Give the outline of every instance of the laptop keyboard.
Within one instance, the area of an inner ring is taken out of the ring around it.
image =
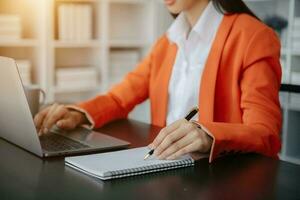
[[[65,151],[72,150],[89,148],[89,146],[76,141],[65,137],[60,135],[51,133],[51,134],[44,135],[40,136],[40,140],[43,151],[44,150],[51,152],[61,151]]]

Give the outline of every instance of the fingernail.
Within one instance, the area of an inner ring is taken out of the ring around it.
[[[48,133],[48,128],[44,128],[43,131],[44,134]]]
[[[55,124],[60,128],[62,124],[60,121]]]

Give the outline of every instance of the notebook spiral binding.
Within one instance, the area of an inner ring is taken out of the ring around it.
[[[117,178],[135,175],[143,174],[153,172],[163,171],[165,170],[178,168],[183,167],[195,165],[192,159],[188,159],[186,160],[181,160],[177,162],[173,163],[168,163],[153,165],[142,167],[141,167],[130,169],[119,170],[113,171],[110,172],[112,178]]]

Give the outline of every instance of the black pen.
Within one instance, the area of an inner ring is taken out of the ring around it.
[[[194,107],[185,117],[186,120],[189,121],[196,115],[199,110],[198,107]],[[144,160],[145,160],[149,157],[154,153],[154,149],[152,149],[145,155]]]

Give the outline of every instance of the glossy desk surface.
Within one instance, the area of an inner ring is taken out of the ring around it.
[[[240,199],[244,200],[249,199],[300,199],[300,166],[295,165],[254,154],[244,155],[235,155],[221,158],[208,165],[208,159],[198,161],[194,167],[132,177],[107,181],[103,181],[90,177],[65,166],[63,158],[42,159],[23,150],[7,142],[0,139],[0,200],[11,199],[49,199],[53,200],[60,199],[143,199],[187,199]],[[130,141],[133,147],[143,146],[147,144],[159,130],[159,128],[142,123],[130,120],[121,120],[109,124],[98,130],[104,133]]]

